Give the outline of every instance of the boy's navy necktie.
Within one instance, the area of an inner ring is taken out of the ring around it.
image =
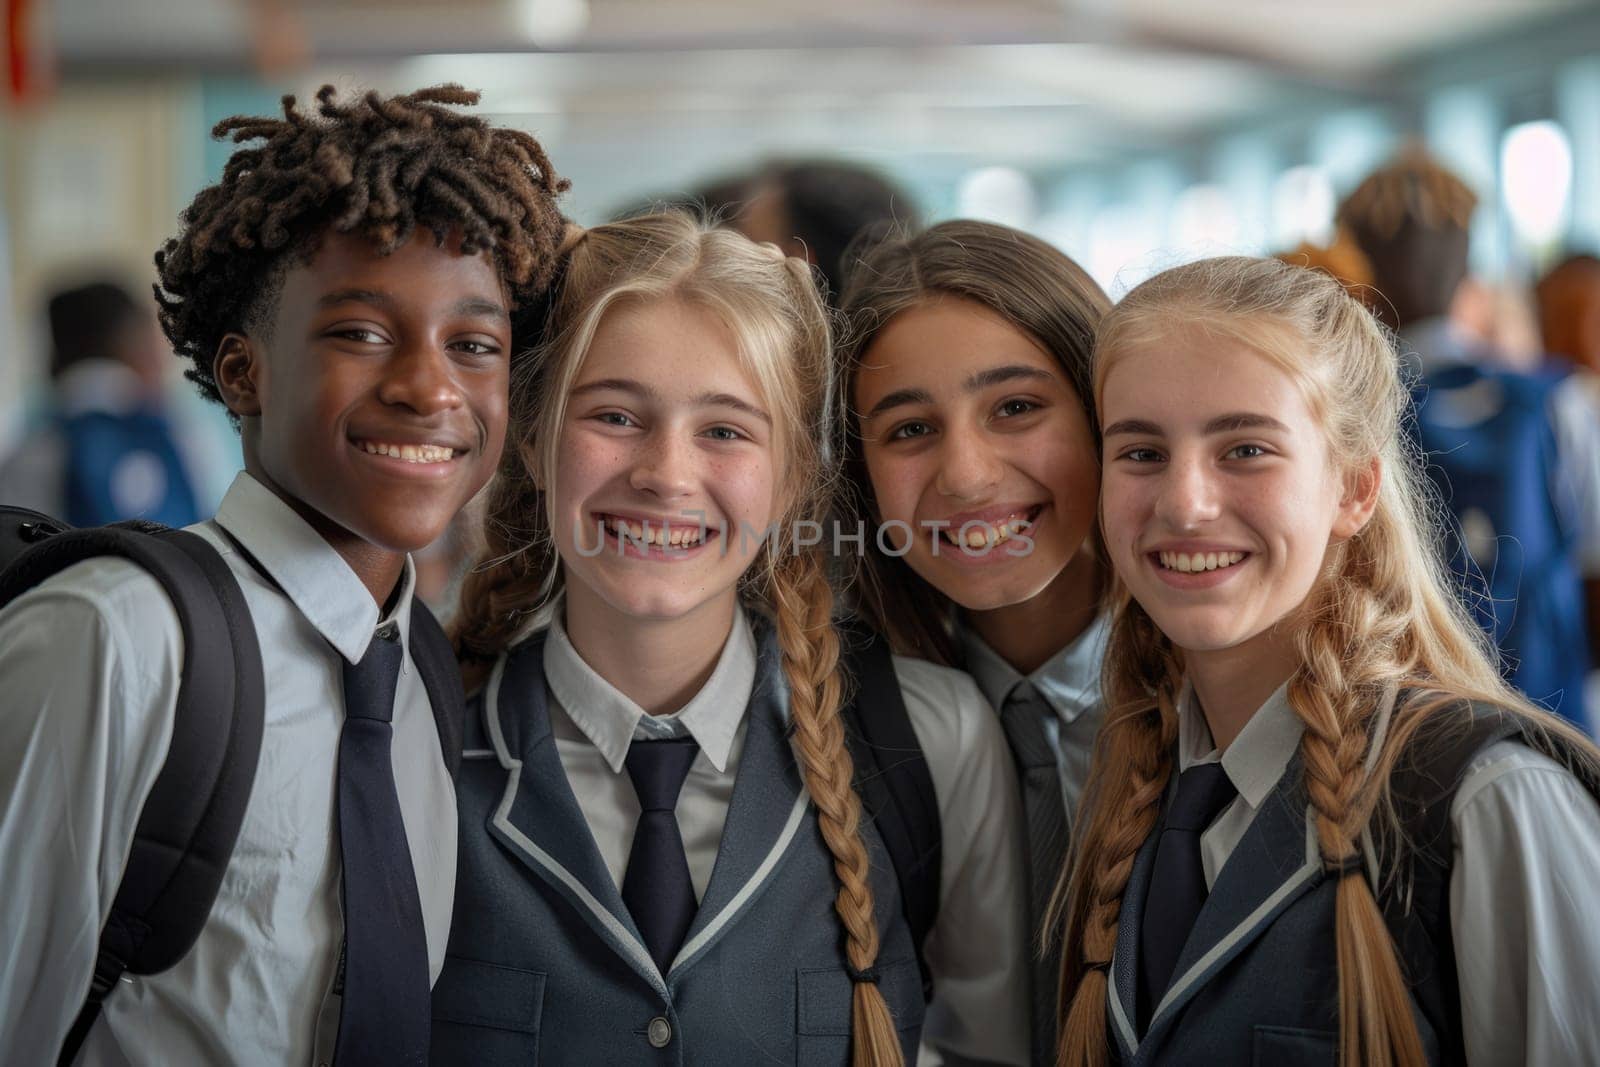
[[[1238,793],[1220,763],[1196,764],[1180,774],[1176,796],[1165,815],[1144,906],[1140,945],[1140,983],[1138,1007],[1140,1029],[1143,1033],[1172,980],[1175,967],[1207,895],[1200,844],[1201,835]]]
[[[430,999],[429,966],[421,905],[397,793],[391,756],[393,707],[403,649],[396,637],[378,632],[358,665],[344,664],[345,723],[341,733],[338,768],[338,822],[343,870],[342,891],[345,933],[341,1010],[335,1056],[338,1067],[371,1064],[426,1064],[429,1039]]]
[[[676,802],[699,747],[693,737],[668,740],[634,739],[624,762],[637,794],[641,809],[620,892],[660,973],[665,976],[691,925],[697,906],[680,829],[675,814]]]

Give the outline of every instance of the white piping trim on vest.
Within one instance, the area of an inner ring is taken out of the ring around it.
[[[523,834],[509,819],[509,812],[517,794],[523,762],[510,756],[500,727],[497,703],[499,685],[505,662],[503,655],[492,674],[485,702],[486,724],[500,761],[510,772],[502,800],[493,817],[494,824],[539,864],[554,875],[600,920],[601,924],[639,967],[659,994],[668,998],[666,984],[653,960],[644,948],[608,909],[604,907],[572,873]]]
[[[1113,1018],[1117,1025],[1125,1049],[1130,1056],[1136,1052],[1139,1042],[1138,1036],[1131,1023],[1126,1016],[1117,984],[1117,959],[1114,952],[1108,975],[1108,996]]]
[[[1321,868],[1321,860],[1316,829],[1314,809],[1308,807],[1306,818],[1306,859],[1304,865],[1286,880],[1248,916],[1190,967],[1179,980],[1173,983],[1152,1015],[1152,1027],[1172,1001],[1186,991],[1215,961],[1261,922],[1285,897],[1314,876]]]
[[[727,925],[731,922],[759,887],[763,885],[795,837],[810,803],[809,793],[802,787],[783,830],[763,861],[737,893],[709,924],[681,948],[669,968],[669,972],[676,970],[679,964],[689,960]]]
[[[483,759],[496,758],[498,754],[492,749],[465,749],[462,753],[462,759]]]
[[[508,770],[520,767],[520,762],[512,759],[505,743],[498,716],[498,696],[508,658],[503,652],[497,659],[493,668],[486,687],[483,716],[485,731],[503,767]]]

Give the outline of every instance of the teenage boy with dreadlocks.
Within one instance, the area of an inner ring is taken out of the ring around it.
[[[245,146],[182,216],[183,230],[156,255],[162,325],[201,393],[226,405],[241,430],[245,464],[213,520],[190,528],[216,546],[239,584],[258,637],[265,684],[265,732],[241,828],[199,939],[170,971],[115,983],[75,1062],[174,1064],[424,1063],[430,986],[442,963],[455,885],[456,819],[453,790],[415,644],[410,553],[432,542],[493,472],[504,440],[514,314],[549,286],[564,226],[554,199],[564,188],[535,139],[454,109],[478,96],[454,86],[340,103],[330,85],[310,110],[285,97],[283,119],[232,117],[214,131]],[[98,945],[146,798],[168,755],[185,647],[174,606],[146,570],[103,556],[70,567],[0,611],[0,852],[5,858],[0,913],[0,1064],[53,1062],[89,991]],[[371,715],[357,708],[376,691]]]

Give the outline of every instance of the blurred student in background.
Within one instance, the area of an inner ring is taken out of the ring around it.
[[[734,224],[753,241],[775,243],[788,255],[808,260],[826,279],[828,301],[837,303],[847,269],[846,251],[853,239],[874,224],[893,222],[909,232],[916,230],[920,213],[913,199],[883,175],[859,165],[836,161],[810,160],[772,163],[760,171],[744,191],[744,204]]]
[[[1537,284],[1536,294],[1543,343],[1547,352],[1591,372],[1600,372],[1600,259],[1592,255],[1582,254],[1568,257],[1549,271]]]
[[[1513,686],[1576,721],[1585,722],[1582,693],[1589,658],[1582,580],[1600,581],[1600,427],[1580,386],[1564,371],[1509,369],[1506,359],[1452,314],[1467,276],[1469,225],[1477,197],[1457,176],[1414,148],[1369,176],[1340,206],[1339,219],[1368,257],[1378,293],[1377,312],[1400,332],[1400,350],[1421,378],[1416,387],[1416,434],[1460,531],[1455,563],[1466,573],[1476,569],[1487,579],[1487,594],[1468,588],[1473,607],[1500,647],[1503,669]]]
[[[1543,345],[1552,360],[1564,360],[1575,367],[1573,389],[1587,397],[1592,424],[1600,425],[1600,258],[1582,253],[1568,257],[1543,277],[1535,289]],[[1586,597],[1589,610],[1591,665],[1600,664],[1600,581],[1586,581]],[[1600,533],[1591,530],[1587,547],[1591,553],[1600,552],[1594,541],[1600,540]],[[1590,455],[1590,464],[1600,464],[1600,455]]]
[[[1325,246],[1304,241],[1290,251],[1278,253],[1275,258],[1287,264],[1321,271],[1330,275],[1367,306],[1372,309],[1376,299],[1373,289],[1372,268],[1365,255],[1344,228],[1337,227],[1332,242]]]
[[[196,490],[164,397],[165,371],[172,356],[160,336],[151,306],[136,301],[124,288],[104,280],[58,291],[49,298],[47,312],[52,344],[49,366],[51,396],[45,422],[0,465],[0,502],[32,508],[82,527],[138,517],[181,527],[199,520]]]

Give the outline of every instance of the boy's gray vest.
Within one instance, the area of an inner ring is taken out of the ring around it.
[[[433,991],[433,1064],[849,1064],[853,985],[845,970],[842,929],[833,908],[838,883],[786,734],[785,697],[777,651],[769,632],[758,631],[759,659],[744,748],[713,873],[683,947],[665,976],[657,971],[597,849],[559,759],[547,712],[542,636],[516,647],[470,711],[457,797],[462,826],[454,920],[445,965]],[[875,832],[863,826],[872,861],[872,886],[881,935],[879,986],[893,1014],[909,1062],[914,1062],[924,1011],[919,970],[902,911],[892,866]]]

